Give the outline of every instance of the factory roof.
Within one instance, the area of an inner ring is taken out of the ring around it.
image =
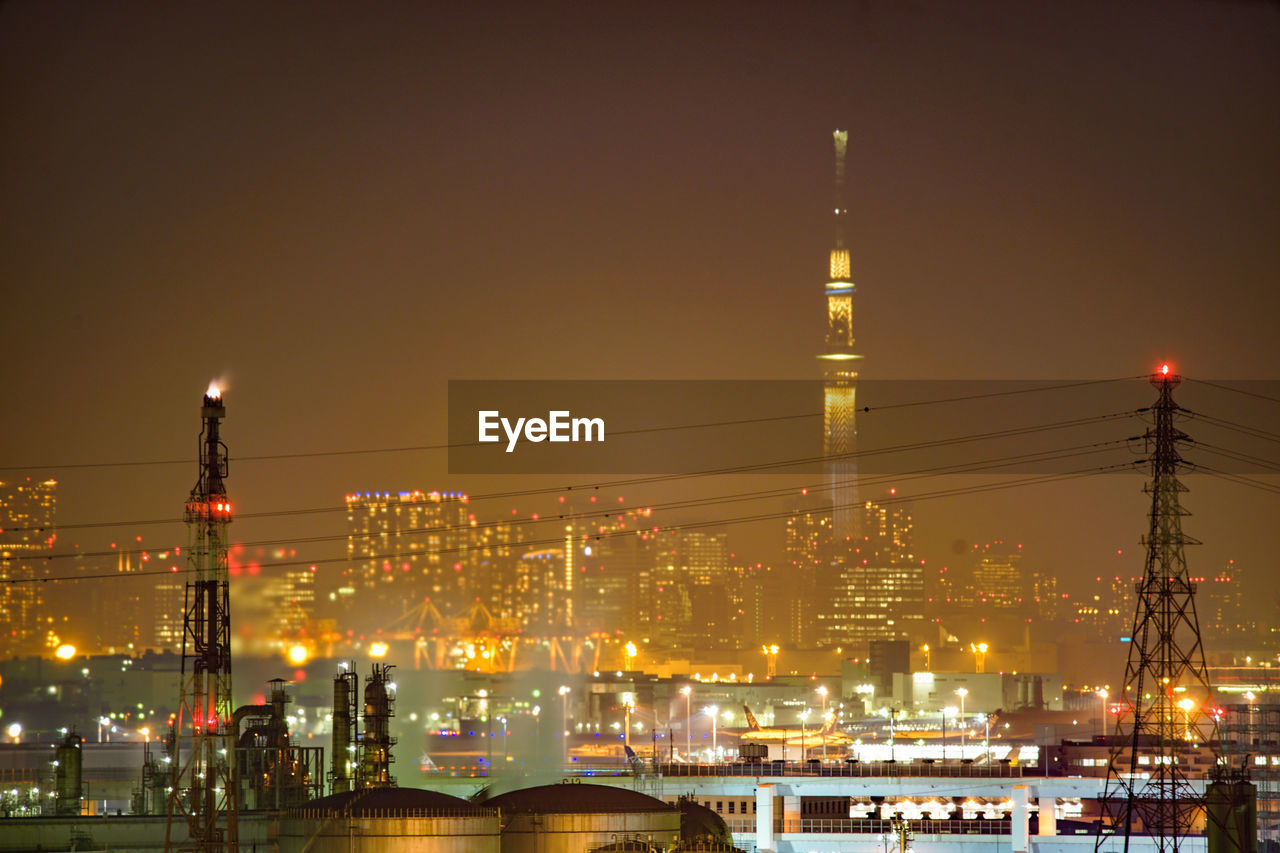
[[[547,785],[507,792],[486,801],[484,805],[510,812],[571,813],[674,812],[674,807],[650,796],[624,788],[604,785],[569,783]]]

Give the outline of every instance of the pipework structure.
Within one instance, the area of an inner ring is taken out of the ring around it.
[[[1144,435],[1152,477],[1145,489],[1151,495],[1144,573],[1136,585],[1137,601],[1127,665],[1103,798],[1095,850],[1129,850],[1131,836],[1150,836],[1160,853],[1177,853],[1190,835],[1196,835],[1205,820],[1205,795],[1187,775],[1195,750],[1206,743],[1217,750],[1219,709],[1215,704],[1209,682],[1194,601],[1196,586],[1188,574],[1184,546],[1199,543],[1183,533],[1181,521],[1189,513],[1180,506],[1180,495],[1187,490],[1177,476],[1184,463],[1179,449],[1191,439],[1174,425],[1181,411],[1172,396],[1181,379],[1166,364],[1149,379],[1159,394],[1150,411],[1154,419]],[[1151,763],[1139,765],[1140,752]]]
[[[393,666],[374,663],[372,667],[372,674],[367,678],[364,692],[363,727],[359,740],[360,754],[358,785],[360,789],[395,787],[396,783],[389,767],[393,761],[392,748],[396,741],[390,734],[390,722],[393,715],[395,686],[389,677]]]
[[[333,680],[334,696],[332,714],[332,730],[330,788],[332,794],[345,793],[359,788],[357,769],[358,765],[356,751],[359,735],[359,677],[354,664],[340,664],[338,673]]]
[[[198,479],[186,504],[185,517],[189,530],[188,567],[190,578],[186,584],[179,711],[174,723],[176,738],[167,811],[165,850],[238,853],[238,785],[235,768],[236,731],[232,715],[228,551],[228,527],[232,518],[231,505],[223,482],[228,475],[228,450],[219,437],[219,428],[225,412],[220,389],[213,382],[202,400]],[[186,822],[185,838],[180,824]]]

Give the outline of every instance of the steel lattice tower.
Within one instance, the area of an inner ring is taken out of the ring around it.
[[[1148,532],[1142,541],[1146,549],[1145,571],[1137,586],[1137,604],[1115,736],[1113,740],[1096,849],[1116,850],[1123,837],[1123,851],[1129,851],[1131,836],[1150,836],[1161,853],[1175,853],[1204,817],[1205,798],[1202,787],[1194,785],[1188,776],[1192,756],[1205,744],[1217,749],[1217,713],[1208,679],[1194,601],[1196,587],[1188,575],[1184,547],[1198,542],[1182,533],[1181,519],[1189,514],[1181,506],[1179,496],[1188,489],[1177,479],[1182,460],[1178,448],[1190,439],[1174,425],[1181,408],[1173,401],[1173,390],[1181,380],[1165,366],[1150,379],[1159,396],[1151,410],[1155,420],[1145,434],[1152,477],[1145,490],[1152,496]]]
[[[188,563],[192,578],[186,585],[180,704],[174,727],[176,735],[172,781],[168,799],[165,849],[238,852],[238,785],[235,776],[235,738],[231,689],[230,622],[228,586],[228,528],[232,509],[223,482],[228,473],[227,449],[219,437],[219,422],[226,415],[219,390],[214,383],[203,398],[202,413],[203,426],[199,441],[199,476],[186,505],[185,517],[189,532]],[[174,825],[185,819],[187,838]],[[184,740],[191,744],[184,760]]]

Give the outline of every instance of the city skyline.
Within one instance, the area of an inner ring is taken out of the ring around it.
[[[10,3],[2,10],[6,111],[21,130],[1,141],[6,270],[14,315],[0,368],[16,405],[3,424],[1,466],[0,480],[57,478],[62,542],[100,547],[110,530],[73,531],[76,524],[175,519],[147,536],[183,543],[179,506],[192,472],[191,399],[212,375],[228,380],[229,490],[244,515],[337,505],[348,492],[370,489],[506,490],[506,478],[450,478],[439,451],[239,462],[249,456],[442,445],[444,385],[449,378],[814,378],[830,237],[830,129],[848,127],[848,242],[858,295],[853,315],[864,377],[972,379],[1105,378],[1143,374],[1165,359],[1196,379],[1272,379],[1276,213],[1276,57],[1263,49],[1279,27],[1273,7],[1185,5],[1080,11],[1070,4],[1005,10],[877,6],[780,13],[763,6],[668,11],[679,23],[615,9],[563,15],[557,28],[512,5],[497,23],[458,9],[446,17],[407,5],[366,17],[341,8],[140,12]],[[1073,488],[986,495],[980,502],[928,501],[917,506],[917,550],[935,567],[954,543],[1016,537],[1077,581],[1119,548],[1136,554],[1145,505],[1136,476]],[[1192,476],[1188,530],[1207,543],[1190,557],[1197,575],[1236,559],[1258,577],[1275,570],[1256,534],[1270,495]],[[236,520],[236,541],[305,539],[321,528],[308,516]],[[767,548],[770,532],[745,533],[748,553]],[[712,484],[686,490],[721,495],[751,487]],[[161,459],[174,465],[58,468]],[[637,489],[636,501],[657,503],[664,495]],[[1068,506],[1070,522],[1037,505]]]

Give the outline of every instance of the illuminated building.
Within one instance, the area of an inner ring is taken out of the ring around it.
[[[1195,579],[1199,585],[1198,594],[1202,628],[1206,637],[1215,641],[1240,638],[1254,638],[1257,633],[1257,623],[1249,614],[1241,582],[1241,570],[1234,560],[1229,560],[1212,578]]]
[[[1093,586],[1083,594],[1074,606],[1074,621],[1097,637],[1111,640],[1130,635],[1134,608],[1134,586],[1137,579],[1129,576],[1113,575],[1109,576],[1095,576]]]
[[[43,574],[38,562],[40,555],[51,550],[55,541],[56,480],[36,481],[28,479],[10,483],[0,481],[0,625],[4,625],[0,640],[0,655],[9,656],[39,652],[45,644],[45,631],[42,623],[44,604],[41,584],[33,582]]]
[[[522,629],[533,636],[546,636],[564,633],[569,627],[568,598],[564,582],[565,551],[559,547],[524,553],[520,558],[512,591],[520,606],[516,617]]]
[[[661,533],[650,523],[651,509],[617,510],[604,519],[598,515],[573,518],[576,572],[574,598],[575,626],[580,632],[631,635],[645,634],[649,631],[653,616],[644,604],[650,600],[653,571]]]
[[[471,530],[476,518],[470,513],[468,496],[460,493],[412,491],[363,493],[346,495],[348,529],[347,552],[348,565],[344,571],[344,582],[336,597],[345,604],[356,604],[367,614],[376,611],[395,618],[410,604],[429,596],[441,612],[461,612],[465,605],[467,577],[463,566],[470,560]]]
[[[734,643],[733,625],[737,592],[736,575],[730,571],[727,533],[677,529],[652,534],[661,545],[657,548],[650,580],[651,598],[649,636],[660,645],[688,647],[724,646]]]
[[[786,520],[784,546],[784,562],[790,569],[791,583],[787,589],[781,590],[784,599],[778,603],[786,612],[786,631],[783,638],[790,646],[811,647],[817,643],[820,620],[829,616],[829,599],[821,594],[825,581],[831,577],[834,545],[832,508],[830,503],[806,494],[796,502]]]
[[[978,602],[988,608],[1003,609],[1020,608],[1023,600],[1023,580],[1021,568],[1022,554],[1020,544],[1015,547],[1007,546],[1001,540],[981,546],[974,546],[978,553],[978,559],[974,571],[974,580]]]
[[[831,646],[861,646],[872,641],[904,640],[924,635],[924,565],[913,554],[911,509],[907,503],[865,501],[856,519],[859,532],[856,547],[846,556],[837,558],[835,568],[836,584],[830,592],[830,605],[818,618],[819,644]]]

